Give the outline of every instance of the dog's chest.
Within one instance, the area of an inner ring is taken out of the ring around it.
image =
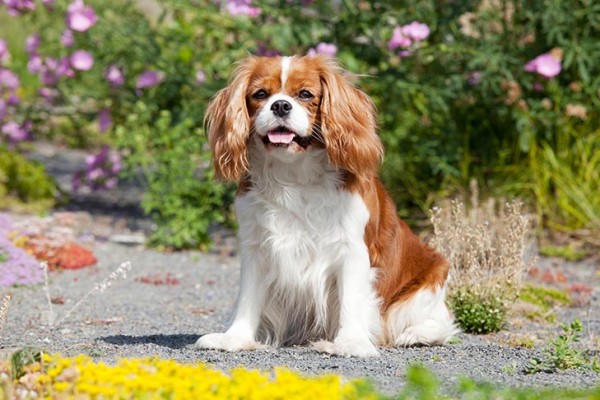
[[[242,245],[259,254],[263,260],[277,268],[300,270],[327,268],[341,258],[345,247],[354,243],[363,243],[364,229],[369,217],[367,209],[361,197],[338,187],[333,179],[325,179],[314,184],[296,185],[282,185],[272,184],[254,188],[238,199],[236,204],[240,226],[240,237]]]

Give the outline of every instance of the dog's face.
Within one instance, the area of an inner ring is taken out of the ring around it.
[[[266,58],[252,57],[243,61],[236,71],[228,87],[219,92],[208,107],[206,118],[206,124],[214,158],[214,165],[218,176],[225,179],[237,180],[248,172],[248,146],[257,146],[266,155],[290,162],[315,149],[325,149],[332,165],[359,175],[369,175],[376,172],[382,156],[382,147],[375,130],[375,111],[371,100],[342,76],[339,68],[332,60],[319,57],[282,57]]]
[[[319,75],[306,65],[306,60],[300,63],[295,63],[292,70],[292,58],[268,59],[263,62],[263,67],[255,71],[246,91],[246,100],[253,130],[264,145],[265,150],[269,152],[291,154],[305,152],[309,146],[321,143],[318,139],[318,112],[321,101],[322,87]]]

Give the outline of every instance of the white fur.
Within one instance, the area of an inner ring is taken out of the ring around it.
[[[281,74],[281,87],[284,88],[289,74],[290,64],[291,66],[292,57],[282,57],[281,62],[282,71]]]
[[[341,189],[339,174],[330,166],[325,151],[312,149],[304,153],[292,164],[283,162],[277,157],[265,152],[263,144],[255,140],[250,146],[252,189],[236,200],[236,209],[240,225],[239,232],[242,267],[241,286],[233,322],[225,334],[213,334],[200,337],[197,347],[238,350],[257,347],[257,341],[277,346],[296,344],[325,339],[314,346],[319,350],[341,355],[370,356],[378,354],[374,343],[380,336],[379,300],[373,288],[374,273],[370,266],[368,251],[364,239],[364,231],[369,218],[369,212],[361,197]]]
[[[386,343],[393,346],[408,346],[416,344],[435,345],[445,344],[452,336],[459,332],[444,302],[446,290],[445,286],[437,290],[421,289],[405,301],[391,306],[384,318]]]
[[[283,125],[290,129],[300,136],[309,136],[310,119],[307,110],[302,106],[292,97],[285,94],[280,93],[271,96],[267,102],[259,111],[255,121],[255,127],[256,131],[260,136],[264,136],[269,131]],[[275,115],[271,109],[272,104],[279,100],[286,100],[292,105],[292,109],[286,117],[282,118]]]
[[[293,57],[283,57],[281,61],[282,72],[281,73],[281,82],[282,92],[272,95],[267,102],[263,105],[258,113],[255,123],[256,132],[261,136],[265,136],[269,131],[283,125],[294,132],[297,135],[306,137],[310,134],[310,121],[308,113],[306,109],[292,97],[283,93],[288,76],[291,63]],[[292,105],[292,109],[288,115],[282,118],[275,115],[271,109],[272,104],[279,100],[283,100],[287,101]]]

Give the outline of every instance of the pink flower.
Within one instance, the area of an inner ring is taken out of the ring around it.
[[[64,47],[69,47],[73,46],[74,42],[74,35],[72,31],[68,29],[65,29],[61,35],[60,39],[61,43]]]
[[[96,181],[101,179],[105,177],[106,175],[103,169],[99,167],[88,171],[87,174],[87,178],[91,181]]]
[[[388,50],[392,51],[400,47],[405,48],[409,47],[412,43],[412,41],[409,37],[404,34],[401,27],[398,27],[394,29],[392,37],[388,43]]]
[[[107,189],[112,189],[116,187],[118,183],[118,179],[114,177],[110,178],[108,178],[104,183],[104,187]]]
[[[43,68],[40,75],[40,79],[44,85],[51,86],[55,85],[58,81],[58,76],[56,73],[56,71],[48,68]]]
[[[7,287],[15,285],[28,285],[37,284],[43,281],[42,270],[37,260],[31,255],[23,249],[13,244],[9,239],[10,234],[14,229],[11,219],[7,214],[0,214],[0,252],[4,255],[3,259],[0,263],[0,287]]]
[[[8,14],[12,16],[17,16],[27,12],[35,9],[35,0],[4,0],[3,2],[7,9]]]
[[[8,96],[7,103],[10,106],[15,106],[19,104],[20,102],[20,100],[17,94],[15,93],[13,93]]]
[[[40,38],[39,34],[35,34],[30,36],[26,39],[25,46],[26,50],[29,55],[36,54],[40,44]]]
[[[203,84],[206,80],[206,75],[204,71],[200,69],[201,70],[197,70],[195,78],[196,84],[199,86]]]
[[[415,41],[421,41],[425,39],[429,36],[430,32],[429,27],[425,24],[421,23],[414,21],[402,27],[401,28],[402,33],[407,37]]]
[[[0,89],[5,88],[11,91],[17,90],[20,84],[18,76],[9,70],[4,68],[0,68]]]
[[[39,89],[38,94],[45,100],[47,104],[52,105],[55,99],[58,97],[59,93],[56,89],[49,88],[45,87],[43,87]]]
[[[550,53],[546,53],[536,57],[532,60],[525,64],[524,70],[528,72],[533,72],[537,73],[542,76],[547,78],[551,78],[557,76],[561,71],[561,61]]]
[[[6,101],[4,99],[0,98],[0,122],[8,113],[8,105]]]
[[[59,76],[57,70],[60,66],[60,62],[55,59],[51,58],[46,58],[41,65],[40,70],[40,78],[43,84],[49,86],[53,86],[58,82]],[[41,64],[41,58],[40,61]]]
[[[43,67],[43,63],[41,58],[39,55],[35,54],[30,56],[27,66],[28,71],[33,74],[41,72]]]
[[[70,63],[73,68],[77,70],[84,71],[90,70],[93,66],[94,62],[93,56],[89,52],[82,50],[78,50],[73,53],[70,58]]]
[[[67,26],[72,30],[79,32],[85,32],[97,23],[97,17],[94,10],[91,6],[85,6],[83,0],[74,0],[68,7],[67,11],[66,22]]]
[[[7,136],[8,140],[12,142],[19,142],[27,140],[31,138],[30,129],[31,131],[31,122],[28,121],[20,125],[13,121],[9,121],[2,126],[1,133]]]
[[[269,48],[264,42],[260,42],[258,45],[256,52],[257,55],[265,57],[272,57],[281,56],[282,54],[283,53],[275,49]]]
[[[92,190],[113,188],[118,182],[117,174],[121,171],[122,167],[121,157],[118,153],[110,152],[108,146],[104,146],[97,154],[91,155],[86,158],[86,169],[77,173],[73,178],[72,184],[75,191],[83,184],[88,185]]]
[[[2,39],[0,39],[0,64],[7,62],[10,57],[10,53],[9,53],[6,41]]]
[[[233,16],[240,16],[257,17],[261,12],[260,8],[251,6],[251,0],[227,0],[226,8],[229,14]]]
[[[322,42],[317,45],[316,50],[317,54],[326,55],[331,57],[335,57],[337,53],[337,48],[335,44]]]
[[[477,86],[480,82],[481,81],[482,73],[481,71],[473,71],[475,72],[471,72],[468,77],[468,81],[469,85],[473,86]]]
[[[136,88],[140,89],[152,87],[156,85],[162,81],[164,77],[162,72],[150,70],[147,70],[141,74],[138,78],[136,84]]]
[[[47,57],[49,58],[46,58],[44,63],[47,68],[53,71],[54,71],[58,68],[59,64],[59,61],[53,58]]]
[[[388,43],[388,49],[392,51],[398,48],[408,48],[415,43],[426,39],[430,33],[429,27],[425,24],[415,21],[414,21],[409,24],[394,29],[392,37]],[[410,55],[405,52],[401,57],[406,57]]]
[[[118,174],[122,169],[122,162],[121,157],[119,153],[113,152],[115,153],[110,154],[108,159],[110,167],[109,168],[110,173],[114,174]]]
[[[412,54],[411,50],[403,50],[398,53],[399,57],[404,58],[410,57]]]
[[[532,89],[537,92],[544,92],[545,89],[544,88],[543,84],[539,82],[536,82],[532,85]]]
[[[98,120],[99,132],[102,133],[106,132],[110,127],[112,124],[112,119],[109,108],[104,108],[99,112],[98,116]]]
[[[109,65],[105,72],[104,76],[107,81],[114,87],[118,87],[124,84],[124,75],[122,71],[115,65]]]
[[[323,55],[331,57],[335,57],[337,53],[338,50],[336,45],[331,43],[320,42],[316,47],[316,49],[312,48],[308,51],[307,55],[311,57],[313,57],[317,55]]]
[[[71,63],[70,58],[66,57],[63,57],[60,61],[55,71],[56,73],[59,77],[64,76],[71,78],[75,76],[74,72],[71,68]]]

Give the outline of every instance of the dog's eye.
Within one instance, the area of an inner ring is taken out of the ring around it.
[[[313,94],[306,90],[301,90],[298,95],[299,98],[301,99],[308,100],[313,98],[314,97]]]
[[[251,96],[255,99],[262,100],[262,99],[266,99],[268,96],[267,90],[261,89],[257,91]]]

